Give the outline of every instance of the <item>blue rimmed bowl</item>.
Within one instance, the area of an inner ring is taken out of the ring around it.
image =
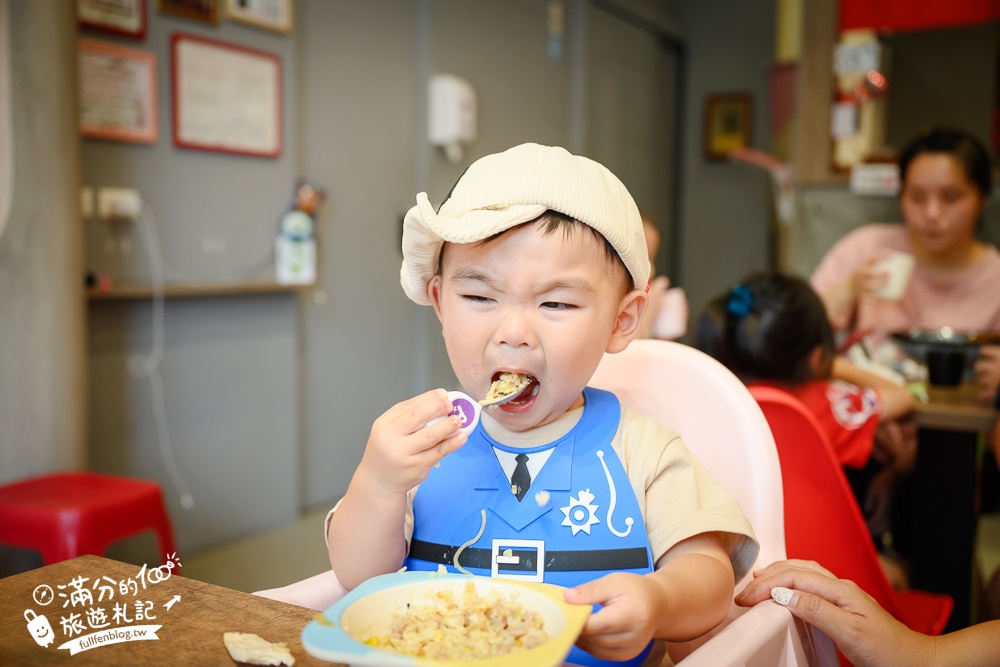
[[[357,587],[324,612],[322,618],[311,622],[302,630],[301,641],[306,652],[319,659],[353,665],[381,666],[476,667],[504,667],[514,664],[528,664],[540,667],[555,667],[562,664],[577,638],[592,609],[589,605],[571,605],[563,601],[564,588],[555,585],[448,573],[404,571],[375,577]],[[543,617],[543,630],[551,637],[539,646],[492,658],[472,659],[434,659],[397,654],[365,644],[362,640],[366,637],[388,635],[393,615],[404,613],[408,605],[434,604],[436,592],[450,589],[459,601],[468,581],[473,582],[480,597],[497,590],[503,600],[511,600]]]

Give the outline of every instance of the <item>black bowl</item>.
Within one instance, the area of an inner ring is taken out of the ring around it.
[[[911,329],[905,332],[896,332],[891,334],[892,338],[903,344],[913,344],[937,346],[948,348],[958,346],[968,346],[977,347],[984,344],[1000,344],[1000,334],[970,330],[956,330],[950,327],[943,327],[931,330]]]

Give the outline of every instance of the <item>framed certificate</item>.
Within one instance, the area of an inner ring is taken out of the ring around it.
[[[281,33],[287,33],[291,32],[293,20],[293,0],[225,0],[226,15],[231,19],[261,28]]]
[[[138,39],[145,39],[147,27],[147,4],[145,0],[76,0],[78,23],[84,27]]]
[[[80,133],[85,137],[149,144],[155,143],[158,137],[155,56],[150,52],[87,39],[79,39],[78,45]]]
[[[175,34],[172,38],[173,142],[179,147],[260,157],[278,158],[282,151],[282,71],[280,58],[274,54],[220,41],[184,34]]]
[[[750,95],[741,92],[707,96],[705,103],[703,148],[705,157],[714,160],[726,159],[733,150],[750,146],[751,136],[751,117],[752,103]]]
[[[219,4],[221,0],[158,0],[158,11],[163,14],[185,18],[210,24],[219,24],[220,14]]]

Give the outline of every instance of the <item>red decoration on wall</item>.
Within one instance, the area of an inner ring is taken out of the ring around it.
[[[1000,0],[840,0],[840,31],[867,28],[877,32],[917,30],[979,24],[997,20],[1000,16]]]

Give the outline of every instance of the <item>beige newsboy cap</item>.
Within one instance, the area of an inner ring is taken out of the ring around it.
[[[650,265],[640,213],[633,199],[621,181],[604,166],[590,159],[572,154],[562,148],[527,143],[479,159],[471,165],[458,181],[439,211],[435,212],[425,193],[418,193],[415,205],[407,213],[403,222],[401,284],[407,296],[419,305],[431,305],[425,288],[435,273],[443,242],[463,244],[481,241],[522,223],[536,219],[548,209],[560,212],[590,226],[604,236],[621,257],[633,280],[634,288],[645,289],[649,278]]]

